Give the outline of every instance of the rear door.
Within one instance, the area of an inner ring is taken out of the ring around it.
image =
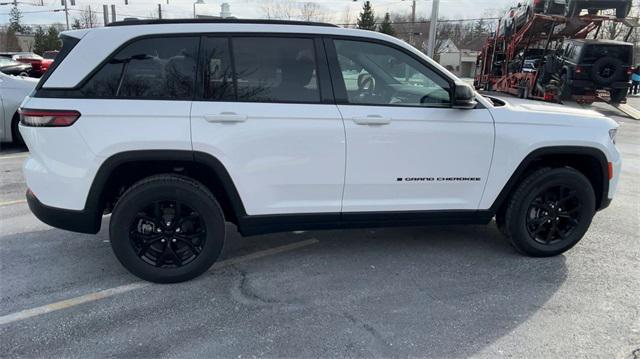
[[[492,117],[486,108],[464,110],[451,108],[451,85],[446,77],[437,70],[397,47],[378,42],[344,38],[327,42],[332,70],[337,69],[333,74],[338,107],[345,121],[347,148],[347,166],[343,207],[343,212],[376,212],[442,210],[477,210],[484,189],[492,157],[494,140],[494,126]]]
[[[229,37],[211,36],[203,38],[201,67],[204,74],[202,93],[192,106],[191,119],[193,149],[215,156],[225,166],[238,190],[247,214],[254,215],[301,213],[332,213],[339,215],[344,182],[345,160],[345,139],[343,122],[332,97],[328,72],[321,41],[311,36],[255,34],[239,34]]]

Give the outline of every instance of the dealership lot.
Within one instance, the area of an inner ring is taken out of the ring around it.
[[[49,357],[121,356],[134,357],[245,357],[249,356],[290,357],[414,356],[427,357],[612,357],[627,358],[640,357],[640,244],[640,122],[624,118],[604,105],[597,108],[622,123],[617,142],[625,160],[618,194],[610,208],[596,215],[590,231],[572,251],[554,258],[538,259],[521,257],[507,244],[494,226],[448,226],[290,233],[243,238],[230,226],[223,260],[207,274],[185,284],[153,285],[139,281],[120,266],[109,247],[106,224],[97,236],[72,233],[50,228],[33,217],[23,200],[26,188],[19,168],[27,155],[17,148],[2,149],[0,163],[0,356]],[[640,109],[640,98],[632,98],[629,103]]]

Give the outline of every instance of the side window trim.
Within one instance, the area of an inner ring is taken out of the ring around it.
[[[339,65],[337,52],[334,41],[339,40],[368,42],[392,48],[403,53],[429,69],[446,81],[449,85],[448,92],[451,99],[454,97],[453,90],[455,86],[454,80],[411,52],[395,44],[380,40],[362,37],[350,36],[331,35],[329,36],[324,36],[324,41],[330,67],[336,102],[336,104],[359,106],[374,106],[399,108],[403,107],[412,108],[451,108],[449,107],[408,106],[398,106],[387,104],[378,104],[374,105],[368,104],[358,104],[349,102],[344,79]]]

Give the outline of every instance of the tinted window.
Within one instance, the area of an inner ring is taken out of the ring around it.
[[[85,96],[100,97],[147,98],[178,99],[189,99],[193,97],[196,69],[196,59],[199,39],[195,37],[172,37],[170,38],[156,38],[142,39],[129,44],[112,57],[88,82],[81,91]]]
[[[231,100],[235,99],[235,94],[233,84],[233,75],[229,52],[229,46],[227,38],[206,38],[203,45],[204,56],[205,60],[204,67],[204,79],[205,83],[204,92],[204,98],[214,100]]]
[[[237,88],[238,100],[243,101],[266,102],[297,102],[320,103],[320,94],[316,74],[316,65],[313,39],[294,38],[240,37],[233,39],[233,52],[237,82]]]
[[[388,46],[367,42],[344,40],[336,40],[335,43],[340,67],[347,91],[349,102],[355,104],[445,107],[450,106],[450,94],[448,81],[427,67],[403,52]]]
[[[592,63],[604,57],[612,57],[623,61],[623,64],[629,64],[631,61],[632,50],[632,46],[604,45],[586,45],[583,51],[582,63]]]

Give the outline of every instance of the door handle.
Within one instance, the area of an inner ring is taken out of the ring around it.
[[[361,125],[386,125],[390,124],[391,120],[389,117],[385,117],[380,115],[369,115],[360,117],[359,116],[353,117],[353,120],[356,124]]]
[[[234,112],[222,112],[216,115],[212,114],[205,114],[204,117],[206,121],[213,123],[234,123],[243,122],[247,120],[247,116],[238,114]]]

